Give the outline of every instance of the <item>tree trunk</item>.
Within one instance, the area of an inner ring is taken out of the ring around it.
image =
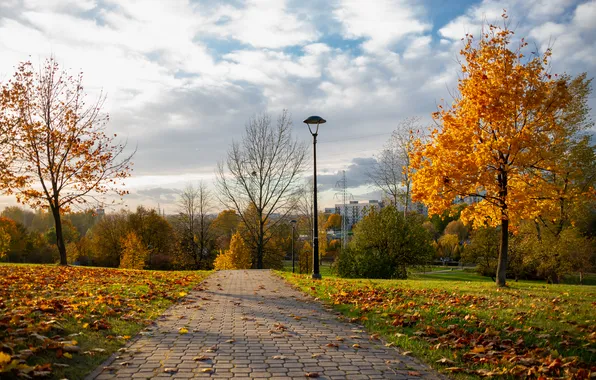
[[[67,260],[66,247],[64,241],[60,212],[59,208],[53,208],[52,206],[51,210],[54,218],[55,226],[56,238],[56,242],[60,257],[60,265],[64,265],[64,266],[68,265]]]
[[[259,222],[259,232],[257,248],[257,269],[263,269],[263,252],[264,228],[261,215],[259,215],[261,220]]]
[[[508,256],[508,228],[509,220],[504,217],[502,220],[501,229],[501,238],[499,255],[497,267],[496,281],[496,285],[500,287],[506,286],[506,275]]]

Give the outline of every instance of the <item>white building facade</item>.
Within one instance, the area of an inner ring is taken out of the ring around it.
[[[353,225],[357,223],[374,208],[378,212],[383,206],[383,202],[376,200],[370,200],[362,202],[356,201],[351,201],[347,204],[336,204],[334,209],[330,208],[326,208],[324,212],[331,211],[337,214],[341,215],[346,221],[348,229],[352,229]]]

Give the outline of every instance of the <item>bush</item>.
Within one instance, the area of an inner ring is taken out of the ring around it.
[[[403,214],[392,206],[388,206],[379,211],[372,210],[355,228],[353,238],[348,247],[338,257],[337,268],[338,274],[343,277],[362,278],[407,278],[407,267],[412,266],[423,265],[431,259],[434,251],[430,234],[423,226],[424,217],[417,214],[411,214],[404,218]]]

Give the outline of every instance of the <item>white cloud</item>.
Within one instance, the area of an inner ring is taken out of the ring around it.
[[[583,29],[591,30],[592,29],[596,29],[596,1],[592,1],[580,5],[576,8],[574,18],[574,24]]]
[[[366,38],[363,48],[370,52],[379,52],[390,48],[407,36],[413,34],[419,34],[429,31],[433,25],[423,20],[423,10],[413,2],[402,0],[397,1],[387,0],[378,0],[371,2],[356,0],[340,0],[338,7],[334,11],[335,18],[342,23],[344,37],[350,39]]]
[[[319,114],[328,120],[320,134],[319,167],[322,172],[334,173],[349,166],[354,157],[369,157],[378,149],[399,120],[409,116],[421,116],[427,121],[442,97],[449,101],[449,93],[457,84],[458,67],[456,60],[464,33],[477,31],[484,20],[499,21],[503,8],[507,9],[518,36],[527,36],[542,48],[554,44],[553,66],[556,72],[588,72],[593,76],[596,69],[596,33],[595,29],[596,1],[540,0],[484,1],[460,12],[461,16],[447,22],[437,33],[431,26],[445,20],[431,20],[420,3],[407,0],[344,0],[303,2],[287,0],[255,0],[223,2],[176,0],[166,1],[114,0],[83,1],[65,0],[33,0],[9,2],[0,0],[0,81],[9,78],[17,63],[30,57],[35,63],[53,53],[66,68],[84,71],[86,88],[92,96],[102,89],[109,95],[105,110],[111,113],[110,129],[128,138],[131,146],[138,145],[134,176],[127,182],[133,191],[158,187],[169,189],[179,188],[190,179],[210,179],[217,160],[222,159],[232,139],[239,139],[248,116],[266,110],[275,113],[286,107],[294,114],[296,135],[308,142],[310,136],[300,121],[307,115]],[[324,202],[333,202],[329,193],[324,193]],[[145,200],[140,193],[131,204]]]
[[[295,13],[288,10],[285,0],[247,0],[243,7],[236,7],[229,5],[223,6],[217,10],[216,15],[218,22],[214,25],[210,25],[206,32],[218,35],[221,37],[234,39],[257,48],[278,48],[303,44],[316,40],[318,34],[315,26],[305,19],[299,17]]]

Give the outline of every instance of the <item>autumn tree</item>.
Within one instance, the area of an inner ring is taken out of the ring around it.
[[[121,196],[126,193],[122,188],[121,180],[129,176],[131,156],[122,158],[125,146],[115,143],[113,136],[108,136],[104,130],[109,117],[100,113],[105,97],[100,96],[97,101],[87,105],[83,88],[83,73],[73,76],[61,70],[52,57],[39,72],[35,72],[31,62],[20,63],[12,79],[3,85],[0,94],[0,129],[9,131],[10,149],[3,170],[1,185],[5,193],[16,195],[18,201],[36,208],[48,208],[53,216],[61,265],[67,265],[66,247],[63,236],[62,215],[73,206],[83,204],[112,189]]]
[[[414,142],[417,136],[421,135],[420,119],[416,117],[412,117],[401,121],[393,132],[383,148],[376,158],[376,163],[368,173],[368,177],[373,184],[382,191],[389,196],[393,205],[402,205],[406,215],[410,207],[411,199],[412,172],[410,155],[414,150]]]
[[[203,261],[209,254],[212,248],[213,238],[212,219],[208,216],[212,206],[212,197],[211,193],[203,182],[200,182],[197,187],[190,184],[185,187],[179,195],[178,204],[178,214],[175,220],[175,224],[180,236],[180,243],[182,252],[192,260],[196,269],[204,268]]]
[[[307,240],[298,246],[298,270],[300,274],[307,273],[312,273],[313,267],[313,261],[312,246]]]
[[[32,211],[23,208],[18,206],[9,206],[4,209],[0,215],[7,218],[11,219],[16,222],[21,224],[27,228],[31,228],[35,215]]]
[[[465,225],[461,220],[456,220],[448,223],[444,231],[444,235],[451,234],[457,237],[459,244],[463,244],[468,237],[469,233],[469,227]]]
[[[9,233],[4,231],[4,230],[1,226],[0,229],[0,258],[4,257],[4,256],[9,250],[10,249],[11,237]]]
[[[214,267],[217,270],[244,269],[250,269],[252,265],[252,259],[249,248],[246,245],[241,235],[237,232],[232,237],[229,250],[223,251],[215,258]]]
[[[215,236],[216,244],[217,248],[221,250],[228,249],[233,235],[236,231],[240,222],[240,217],[235,210],[222,210],[213,221],[211,228]]]
[[[121,249],[122,251],[121,241],[126,235],[128,231],[127,224],[127,215],[123,212],[118,213],[112,213],[106,215],[94,225],[90,232],[90,243],[92,247],[92,263],[97,266],[114,267],[120,266]]]
[[[456,253],[459,246],[459,240],[457,235],[451,234],[445,234],[439,238],[436,244],[437,255],[443,260],[449,261],[453,259]]]
[[[337,230],[341,228],[342,218],[340,214],[334,214],[336,213],[329,215],[329,216],[322,227],[326,230]]]
[[[534,54],[526,57],[527,43],[523,38],[513,50],[513,32],[506,25],[507,16],[503,15],[505,22],[503,27],[492,25],[484,28],[478,41],[468,34],[463,49],[461,66],[462,76],[458,85],[459,93],[450,107],[439,106],[439,111],[432,115],[442,127],[433,131],[428,143],[418,143],[413,159],[413,199],[428,205],[430,214],[437,214],[449,208],[456,197],[478,197],[481,201],[466,207],[461,216],[463,223],[472,222],[477,227],[487,224],[501,226],[500,246],[496,280],[498,286],[505,286],[508,258],[508,237],[522,219],[532,219],[552,213],[559,197],[574,197],[580,194],[562,194],[552,180],[553,173],[560,173],[561,158],[573,135],[586,125],[573,124],[573,113],[584,111],[589,91],[574,91],[573,88],[590,86],[585,76],[574,78],[549,74],[550,49],[540,55]]]
[[[256,267],[262,270],[264,253],[269,239],[267,231],[278,223],[284,222],[288,215],[295,207],[297,193],[299,189],[298,181],[305,165],[306,147],[291,136],[292,123],[288,111],[283,111],[274,127],[270,115],[264,114],[251,118],[246,125],[245,132],[240,142],[233,142],[224,162],[220,162],[216,173],[217,195],[219,199],[227,208],[236,210],[247,227],[246,243],[255,249],[257,258]],[[256,213],[256,218],[249,220],[246,213],[253,207]],[[279,214],[280,218],[272,219],[273,214]]]
[[[144,269],[149,258],[149,251],[145,245],[133,230],[121,239],[122,254],[119,267],[127,269]]]
[[[496,272],[497,262],[499,254],[499,232],[497,228],[493,227],[480,227],[472,232],[470,245],[469,243],[464,250],[462,256],[462,262],[476,264],[476,271],[485,276],[493,276]]]
[[[153,269],[168,269],[171,263],[176,244],[173,231],[171,224],[154,209],[148,209],[142,206],[138,206],[135,212],[127,214],[126,229],[135,233],[148,251],[149,256],[148,261],[149,267]]]

